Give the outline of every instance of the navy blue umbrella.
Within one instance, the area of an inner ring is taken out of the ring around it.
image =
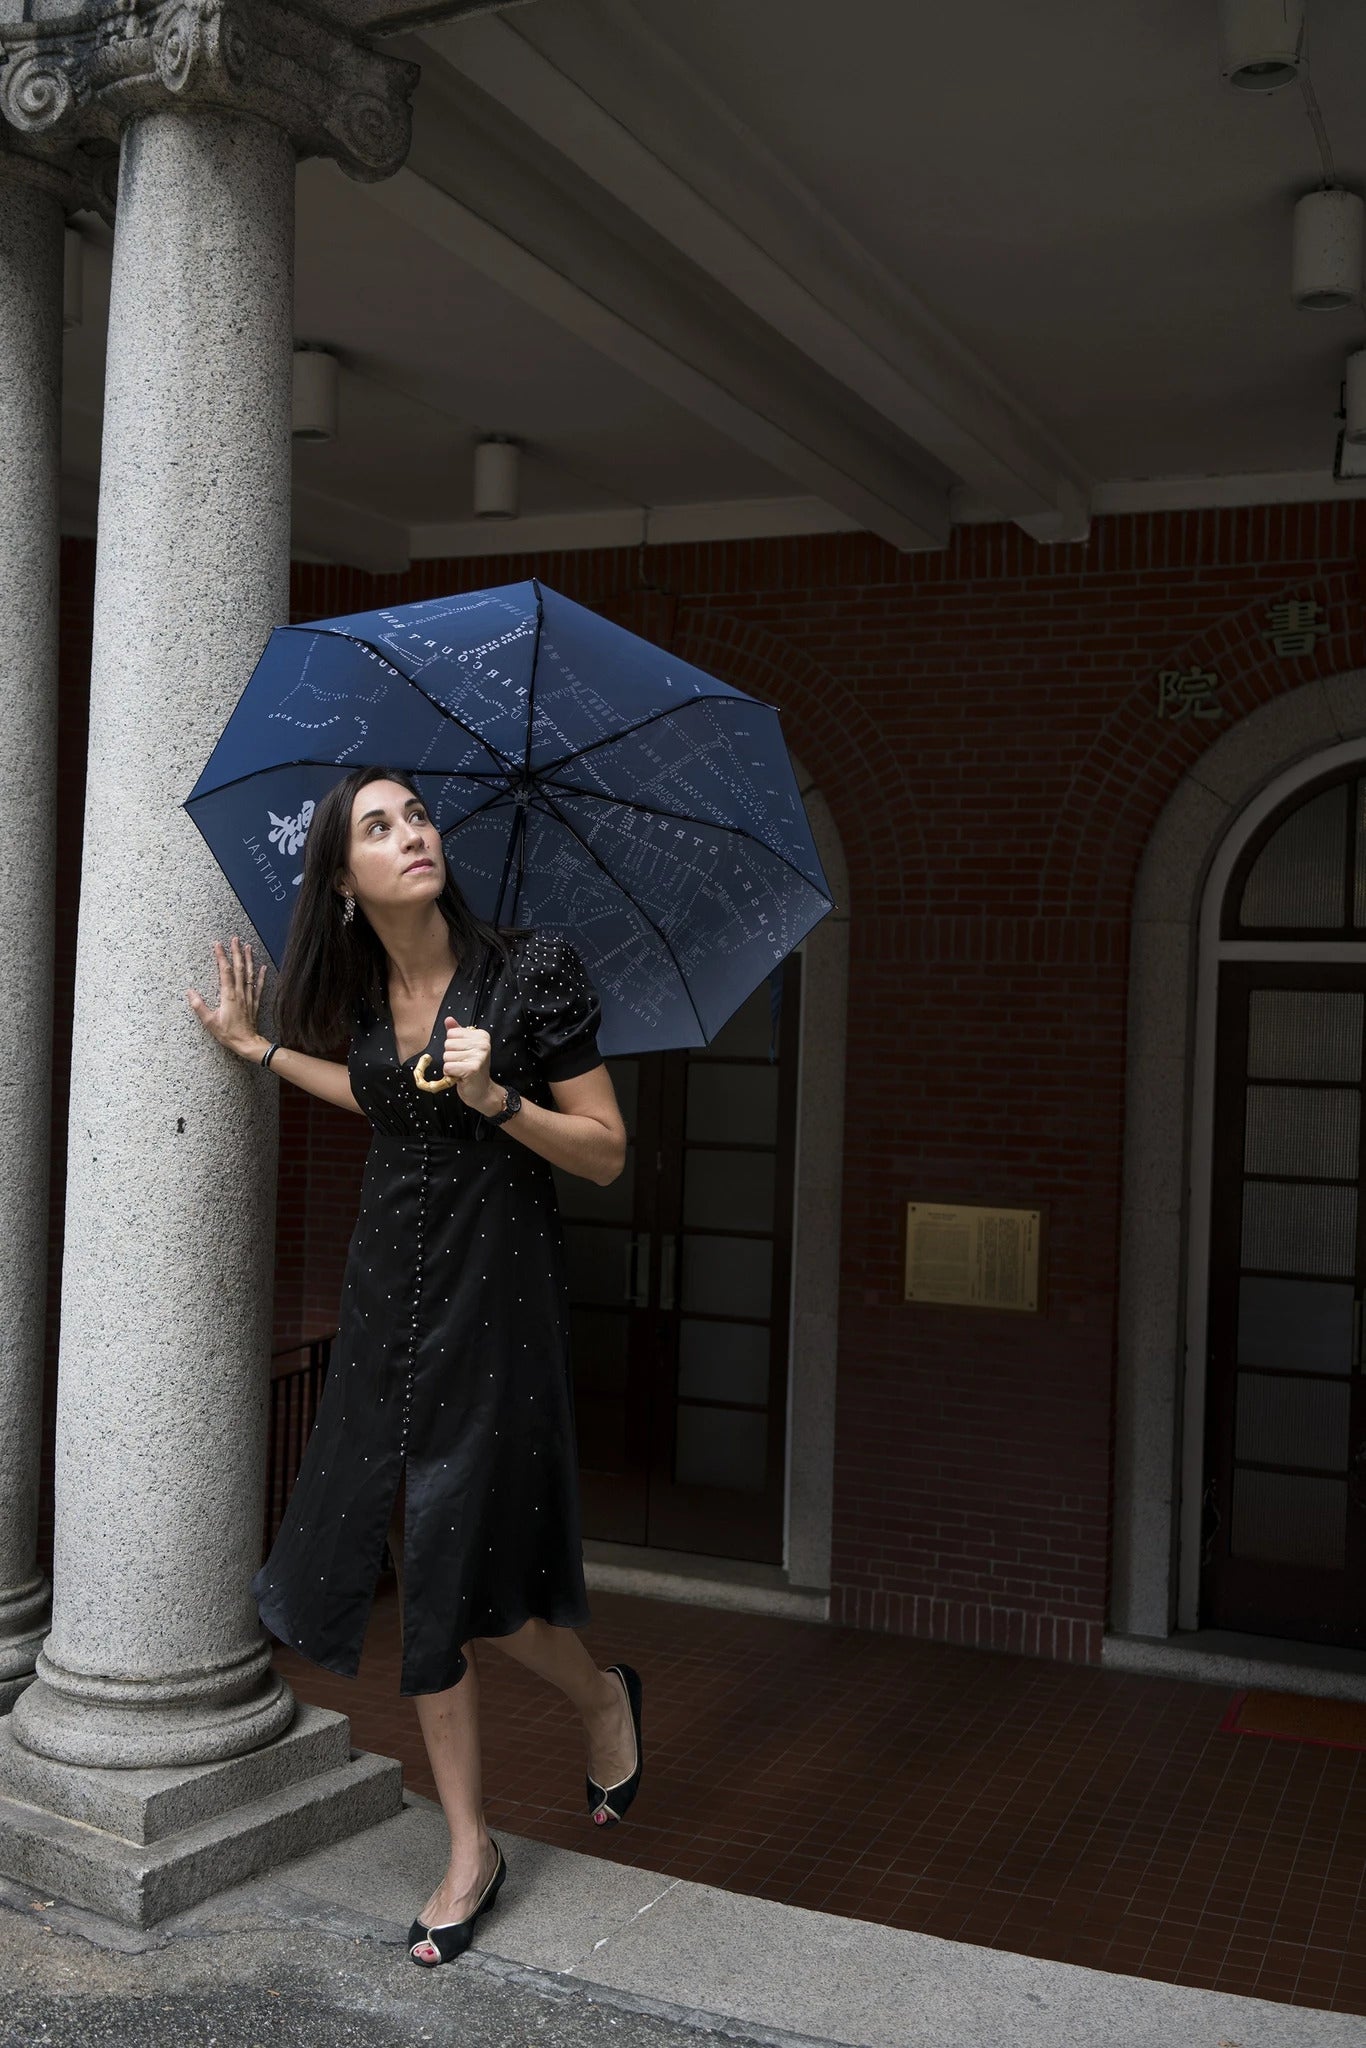
[[[360,764],[410,769],[443,840],[447,861],[472,907],[490,922],[555,930],[575,943],[603,1001],[599,1045],[606,1057],[705,1044],[833,905],[775,710],[534,581],[274,630],[186,806],[274,960],[281,960],[302,868],[302,851],[315,805],[345,773]]]

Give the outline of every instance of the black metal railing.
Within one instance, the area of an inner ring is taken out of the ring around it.
[[[283,1348],[272,1355],[272,1361],[298,1353],[303,1361],[295,1368],[273,1373],[270,1384],[263,1539],[263,1559],[276,1538],[317,1411],[336,1332]]]

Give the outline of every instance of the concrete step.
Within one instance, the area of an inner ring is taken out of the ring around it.
[[[293,1721],[278,1738],[255,1750],[206,1764],[168,1767],[92,1769],[88,1764],[70,1765],[30,1752],[16,1739],[9,1721],[0,1721],[0,1795],[146,1845],[170,1837],[274,1792],[345,1765],[351,1754],[349,1718],[335,1711],[297,1702]]]
[[[402,1807],[402,1770],[398,1760],[350,1749],[347,1717],[329,1714],[346,1739],[345,1760],[311,1768],[228,1805],[222,1803],[223,1780],[212,1789],[212,1810],[177,1830],[159,1829],[154,1839],[139,1840],[83,1818],[73,1817],[7,1794],[0,1794],[0,1872],[130,1926],[148,1927],[284,1861],[330,1845],[396,1815]],[[336,1740],[335,1732],[325,1732],[317,1743],[301,1745],[294,1763],[316,1762]],[[164,1776],[170,1773],[86,1772],[86,1780]],[[0,1728],[0,1781],[14,1747],[12,1735]],[[227,1782],[244,1791],[251,1779],[240,1772]],[[117,1802],[103,1794],[89,1803],[109,1810]],[[216,1766],[197,1766],[178,1775],[216,1770]],[[268,1745],[261,1775],[269,1776]]]

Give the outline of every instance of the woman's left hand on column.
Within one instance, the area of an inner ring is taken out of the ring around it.
[[[232,938],[230,955],[218,940],[213,943],[219,983],[217,1008],[210,1009],[204,997],[195,989],[185,991],[190,1007],[211,1035],[229,1050],[244,1058],[257,1057],[264,1043],[258,1032],[256,1020],[267,971],[265,963],[255,965],[250,941],[244,948],[236,936]]]

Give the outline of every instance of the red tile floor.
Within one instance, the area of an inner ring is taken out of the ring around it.
[[[1312,2006],[1366,2014],[1366,1753],[1219,1732],[1233,1690],[597,1592],[585,1640],[598,1662],[631,1661],[644,1678],[645,1778],[627,1822],[602,1836],[584,1810],[582,1737],[568,1702],[491,1648],[481,1655],[486,1805],[494,1827],[746,1893],[1041,1957]],[[380,1580],[358,1677],[342,1679],[276,1645],[276,1663],[300,1698],[349,1713],[354,1746],[399,1757],[410,1789],[435,1797],[413,1702],[397,1695],[398,1603],[392,1577]]]

